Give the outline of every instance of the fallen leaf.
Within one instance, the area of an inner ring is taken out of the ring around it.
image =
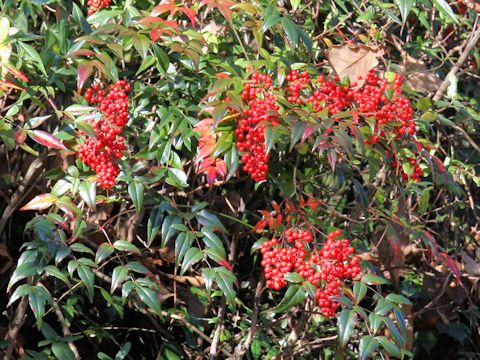
[[[327,58],[334,71],[341,77],[348,76],[351,82],[362,83],[358,79],[359,76],[364,76],[371,70],[377,66],[379,62],[377,59],[383,55],[383,50],[380,48],[372,48],[364,45],[356,47],[352,47],[345,45],[335,46],[328,51]]]
[[[480,13],[480,3],[479,1],[469,0],[463,0],[462,2],[470,9],[475,11],[478,13]]]
[[[442,81],[436,73],[428,69],[423,61],[416,59],[412,57],[407,54],[404,54],[403,63],[399,66],[399,70],[403,73],[406,79],[405,84],[415,91],[424,92],[435,92],[441,85]]]
[[[464,265],[464,271],[469,274],[474,275],[480,275],[480,264],[478,263],[466,253],[467,252],[461,251]]]

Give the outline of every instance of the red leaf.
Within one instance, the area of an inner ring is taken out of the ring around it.
[[[25,130],[23,129],[22,129],[15,132],[15,141],[17,145],[19,145],[23,144],[26,138],[27,134]]]
[[[164,13],[169,11],[172,15],[176,12],[176,6],[174,1],[169,1],[168,3],[162,4],[157,5],[152,11],[151,15],[154,16],[158,16]]]
[[[76,56],[83,56],[90,57],[95,55],[96,54],[92,51],[87,49],[82,49],[71,53],[69,56],[69,57]]]
[[[457,283],[459,283],[461,278],[461,272],[458,263],[451,257],[447,254],[442,252],[441,254],[440,252],[440,258],[443,258],[448,267],[449,267],[456,278]]]
[[[233,20],[232,19],[232,12],[231,7],[233,7],[236,3],[232,1],[228,0],[202,0],[200,6],[200,7],[206,4],[209,9],[217,8],[221,13],[224,17],[226,19],[229,21]]]
[[[219,261],[218,260],[218,264],[219,264],[225,267],[231,271],[233,270],[233,267],[227,260],[223,259]]]
[[[40,130],[33,130],[32,133],[31,138],[40,144],[48,147],[58,149],[67,150],[67,149],[63,143],[53,135],[44,131]]]
[[[261,233],[263,229],[264,229],[267,224],[267,220],[262,220],[258,222],[257,223],[252,229],[252,231],[259,233]]]
[[[14,84],[10,82],[7,82],[0,80],[0,88],[3,87],[12,88],[18,90],[23,90],[23,88]]]
[[[7,68],[8,71],[17,78],[18,78],[26,82],[29,82],[29,79],[24,75],[25,74],[15,67],[9,64],[4,64]]]
[[[86,81],[88,79],[92,72],[92,64],[89,62],[85,62],[80,64],[79,64],[77,68],[77,92],[80,94]]]
[[[37,196],[31,200],[31,201],[21,208],[20,207],[20,211],[33,210],[43,210],[48,208],[52,206],[57,199],[58,198],[48,193],[44,194],[42,194]]]
[[[195,27],[196,23],[196,14],[194,10],[186,7],[179,8],[189,19],[193,27]]]

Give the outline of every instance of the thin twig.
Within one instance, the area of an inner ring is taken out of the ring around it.
[[[450,85],[450,81],[455,75],[459,70],[468,57],[469,53],[476,45],[480,38],[480,26],[477,25],[476,30],[472,32],[469,40],[468,40],[466,45],[458,60],[449,72],[443,81],[441,85],[433,97],[433,101],[435,102],[441,99],[448,86]],[[476,23],[480,17],[477,14]]]
[[[12,355],[16,340],[17,337],[20,330],[23,325],[25,320],[25,316],[28,304],[28,297],[23,297],[20,302],[16,310],[12,320],[9,325],[8,331],[4,339],[9,342],[8,348],[5,351],[3,358],[3,360],[11,360]]]
[[[69,327],[67,324],[64,316],[59,305],[54,301],[53,300],[53,305],[54,311],[57,317],[57,318],[61,325],[63,334],[65,336],[70,336],[72,335],[70,331]],[[76,360],[81,359],[80,355],[77,348],[73,342],[74,341],[69,341],[68,344],[69,348],[70,348],[74,355]]]
[[[24,177],[23,181],[19,186],[15,193],[12,195],[8,205],[5,209],[0,220],[0,235],[2,234],[11,216],[16,209],[19,205],[27,193],[28,187],[36,174],[38,169],[42,166],[44,161],[43,157],[38,157],[33,161]]]
[[[244,342],[239,343],[235,348],[234,353],[234,359],[240,360],[249,349],[254,339],[257,328],[260,299],[260,298],[264,288],[263,279],[263,275],[260,280],[257,284],[254,300],[250,326],[249,331],[247,337]]]

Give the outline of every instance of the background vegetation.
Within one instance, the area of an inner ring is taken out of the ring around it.
[[[479,166],[480,6],[474,1],[421,0],[371,1],[188,1],[116,0],[87,16],[86,1],[0,0],[0,191],[1,203],[0,234],[0,350],[4,359],[182,359],[193,358],[300,359],[367,358],[472,359],[480,353],[478,294],[479,264]],[[334,122],[332,113],[317,115],[296,109],[277,91],[281,108],[280,124],[265,129],[265,144],[270,156],[267,180],[256,183],[243,170],[234,132],[244,103],[240,95],[253,70],[271,75],[275,87],[283,87],[291,69],[327,76],[348,87],[354,75],[364,75],[372,69],[389,79],[395,72],[405,77],[403,93],[413,104],[417,135],[401,140],[386,137],[376,144],[363,144],[372,131],[366,119],[352,136],[342,124],[353,127],[353,109],[334,115],[345,120]],[[319,247],[331,230],[341,229],[361,258],[362,275],[345,282],[337,318],[325,318],[317,306],[311,288],[298,273],[287,275],[288,285],[279,292],[266,288],[259,249],[263,242],[281,234],[287,226],[306,226],[312,229]],[[123,131],[127,149],[116,162],[121,170],[115,185],[106,191],[97,185],[94,172],[77,158],[77,148],[93,130],[90,121],[99,111],[82,96],[93,84],[111,84],[123,79],[130,83],[128,121]],[[415,171],[410,160],[417,156],[422,175],[419,182],[401,176]],[[398,162],[392,167],[386,149],[393,149]]]

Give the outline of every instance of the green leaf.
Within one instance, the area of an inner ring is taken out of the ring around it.
[[[55,277],[63,282],[68,285],[70,284],[68,280],[68,277],[55,266],[53,265],[49,265],[44,268],[45,273],[51,276]]]
[[[457,17],[452,9],[446,0],[433,0],[437,9],[439,10],[440,14],[444,16],[445,18],[450,20],[456,24],[458,24],[459,23]]]
[[[161,234],[162,232],[162,238],[161,247],[165,247],[170,239],[177,233],[177,231],[174,226],[178,224],[182,223],[182,219],[179,217],[175,215],[169,215],[167,216],[166,216],[162,225]]]
[[[102,243],[97,249],[97,251],[95,257],[95,262],[98,264],[109,257],[114,251],[114,247],[111,244],[107,243]]]
[[[292,21],[290,17],[286,16],[280,20],[285,31],[293,46],[296,47],[298,43],[299,35],[297,25]]]
[[[215,270],[210,268],[204,268],[202,271],[202,276],[205,282],[205,286],[208,291],[210,291],[213,284],[213,282],[215,278]]]
[[[302,137],[305,131],[307,124],[303,122],[299,121],[297,121],[294,125],[292,130],[290,148],[290,152]]]
[[[88,23],[91,24],[98,24],[103,25],[110,20],[111,20],[115,17],[121,14],[123,14],[124,10],[103,10],[94,13],[87,18]]]
[[[279,12],[275,6],[271,5],[268,5],[264,12],[264,23],[262,27],[262,32],[266,32],[271,27],[276,25],[281,21],[281,17]]]
[[[284,279],[292,283],[303,283],[305,280],[305,278],[295,272],[289,272],[284,275]]]
[[[96,184],[93,182],[83,181],[82,183],[81,181],[79,188],[79,192],[80,196],[90,208],[94,209],[96,205]]]
[[[14,284],[23,279],[32,276],[37,275],[39,269],[37,264],[32,262],[27,262],[18,266],[15,270],[10,278],[9,284],[8,285],[8,289],[10,289]]]
[[[128,269],[137,273],[144,274],[149,274],[151,273],[150,270],[140,263],[136,261],[131,261],[133,262],[128,262],[127,265],[126,265]]]
[[[85,285],[87,289],[88,296],[91,303],[93,301],[94,291],[94,275],[90,267],[83,265],[79,265],[77,269],[77,272],[80,278]]]
[[[113,294],[117,287],[118,287],[127,279],[128,275],[128,268],[124,266],[117,266],[113,271],[112,275],[112,279],[110,293],[112,293]]]
[[[92,249],[88,248],[88,247],[81,243],[75,243],[71,245],[70,244],[70,249],[75,252],[86,253],[91,255],[94,256],[95,254]]]
[[[370,327],[373,329],[373,334],[376,334],[377,332],[380,328],[382,324],[382,317],[377,314],[373,312],[371,313],[370,313],[368,318],[369,318]]]
[[[147,56],[148,52],[151,43],[149,38],[147,36],[137,33],[135,33],[132,38],[132,41],[135,48],[144,60]]]
[[[138,215],[142,209],[144,200],[144,194],[145,188],[143,184],[135,181],[131,181],[128,187],[128,192],[136,209]]]
[[[57,359],[62,360],[75,360],[75,356],[73,352],[66,343],[62,342],[56,342],[52,344],[51,348],[53,353]]]
[[[226,233],[227,231],[223,224],[221,222],[216,215],[212,214],[203,208],[202,210],[195,214],[195,216],[200,224],[204,226],[213,226],[213,230],[218,230],[217,229]]]
[[[175,263],[177,267],[183,259],[185,255],[188,250],[192,246],[194,239],[194,235],[190,232],[186,232],[188,233],[180,233],[177,237],[175,243]]]
[[[378,341],[374,338],[372,336],[366,335],[367,336],[363,336],[360,340],[359,347],[359,357],[361,360],[365,360],[369,358],[378,347],[379,345]]]
[[[353,333],[354,328],[357,317],[356,313],[350,309],[343,309],[337,319],[338,337],[339,343],[341,348],[345,347]]]
[[[224,267],[217,267],[213,270],[215,270],[215,278],[218,285],[220,289],[225,296],[227,301],[232,304],[234,303],[236,297],[236,293],[233,287],[233,285],[236,279],[234,274],[229,270]]]
[[[355,302],[355,304],[359,304],[362,301],[366,294],[368,290],[368,288],[364,283],[360,282],[356,281],[358,282],[355,282],[353,287],[353,291]]]
[[[395,0],[395,2],[399,8],[402,19],[402,24],[406,24],[405,23],[410,12],[413,6],[414,6],[415,0]]]
[[[13,304],[16,300],[29,294],[32,288],[32,286],[28,284],[23,284],[19,286],[18,286],[10,297],[7,307],[8,307]]]
[[[37,321],[37,325],[40,330],[45,312],[45,306],[47,301],[47,297],[45,296],[44,291],[39,291],[38,287],[33,287],[29,293],[29,303],[33,313]]]
[[[46,76],[48,76],[42,60],[38,52],[31,46],[25,43],[19,42],[19,46],[27,53],[28,57],[29,57],[36,62],[40,71]]]
[[[216,250],[222,258],[226,258],[226,253],[222,242],[218,236],[214,233],[210,231],[206,231],[205,229],[202,229],[202,234],[205,235],[201,238],[206,246],[207,247]]]
[[[429,188],[425,188],[422,192],[419,203],[419,213],[423,215],[428,208],[430,199],[430,193],[431,189]]]
[[[387,284],[390,282],[389,281],[381,277],[371,274],[365,274],[360,281],[368,285],[378,285]]]
[[[382,346],[387,352],[390,355],[396,358],[402,358],[402,353],[399,347],[386,337],[384,336],[379,336],[375,338]]]
[[[297,284],[289,286],[283,298],[277,306],[270,310],[275,313],[284,312],[293,307],[303,302],[306,296],[305,292],[302,286]]]
[[[161,307],[159,301],[157,297],[157,292],[156,292],[149,288],[136,285],[135,289],[141,300],[146,306],[156,313],[156,314],[161,315]]]
[[[412,304],[409,299],[408,300],[405,296],[398,294],[390,293],[392,294],[388,294],[385,299],[394,303],[399,304],[403,304],[410,305]]]
[[[189,268],[203,259],[204,255],[202,251],[196,247],[191,247],[186,251],[182,264],[180,274],[183,275]]]
[[[174,182],[170,185],[184,187],[188,186],[187,177],[187,176],[183,169],[172,168],[168,168],[168,177]]]
[[[155,207],[150,214],[147,225],[147,239],[148,247],[149,245],[150,247],[154,240],[157,235],[159,230],[162,223],[162,212],[163,210],[159,207]]]
[[[133,244],[127,241],[123,240],[118,240],[114,242],[113,246],[116,250],[120,251],[124,251],[132,253],[140,254],[141,252],[139,248]]]
[[[265,131],[265,150],[268,155],[273,148],[280,137],[280,135],[272,126],[268,126]]]

